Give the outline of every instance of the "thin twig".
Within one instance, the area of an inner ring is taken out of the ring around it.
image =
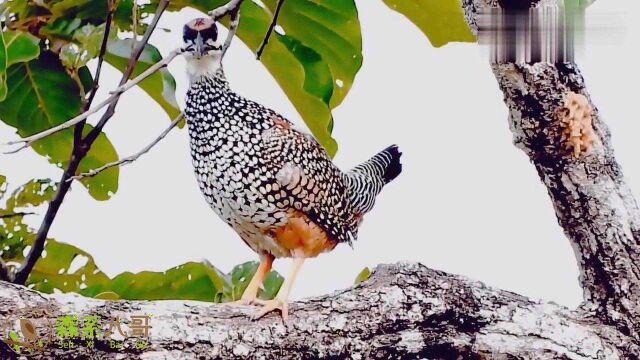
[[[136,160],[142,155],[148,152],[169,133],[172,129],[176,127],[179,122],[184,118],[184,114],[180,113],[171,123],[170,126],[163,131],[160,135],[149,144],[140,151],[132,155],[110,163],[104,165],[100,167],[78,175],[74,176],[66,181],[79,180],[83,178],[92,177],[107,169],[118,166],[123,166],[130,163],[134,162]]]
[[[21,216],[33,215],[36,213],[32,212],[15,212],[17,213],[1,214],[0,215],[0,219],[4,219],[9,218]]]
[[[92,85],[92,87],[87,103],[86,107],[83,111],[87,111],[92,103],[99,87],[99,82],[101,74],[102,68],[108,45],[108,41],[110,34],[113,17],[116,8],[115,5],[115,1],[109,0],[108,3],[108,14],[105,23],[105,28],[100,50],[98,57],[98,61]]]
[[[211,17],[216,21],[225,16],[232,13],[233,11],[237,11],[244,0],[231,0],[226,4],[221,6],[213,10],[208,13],[210,17]]]
[[[78,147],[74,147],[69,163],[63,174],[59,184],[58,190],[49,204],[43,220],[30,249],[21,266],[17,269],[13,282],[19,284],[24,284],[44,249],[44,245],[50,228],[67,193],[70,188],[71,183],[66,180],[75,175],[81,161],[86,155],[94,142],[102,131],[107,121],[113,116],[120,94],[118,94],[96,126],[82,141],[82,146]],[[165,9],[166,9],[170,0],[160,0],[153,21],[148,27],[143,38],[139,43],[138,46],[129,59],[127,66],[120,81],[120,85],[124,85],[130,77],[141,54]]]
[[[256,59],[258,59],[259,60],[261,56],[263,51],[266,46],[273,31],[277,23],[277,20],[281,9],[284,3],[284,0],[278,0],[273,17],[271,23],[263,40],[261,44],[256,53]]]
[[[106,106],[113,104],[119,98],[121,94],[127,91],[152,74],[159,69],[166,66],[178,55],[183,51],[180,49],[175,49],[169,55],[153,65],[130,81],[120,86],[112,92],[110,96],[96,106],[73,118],[61,124],[36,134],[17,140],[8,142],[4,145],[24,144],[19,147],[10,151],[4,153],[11,154],[16,153],[32,145],[32,143],[55,133],[71,127],[79,123],[100,110]]]
[[[232,41],[235,36],[239,23],[240,16],[239,9],[235,9],[237,10],[231,12],[230,16],[230,20],[227,37],[223,46],[221,58],[222,57],[223,59]]]

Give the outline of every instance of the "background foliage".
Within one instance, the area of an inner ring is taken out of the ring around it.
[[[98,56],[105,29],[108,1],[74,0],[6,0],[0,6],[0,18],[4,19],[0,36],[0,120],[15,129],[18,136],[25,137],[59,124],[81,113],[85,107],[92,86],[93,76],[88,66]],[[337,143],[331,136],[334,120],[332,110],[344,101],[362,64],[362,36],[355,0],[286,0],[274,32],[260,60],[281,87],[316,137],[332,156],[337,150]],[[111,278],[101,272],[91,255],[71,245],[48,238],[45,251],[28,280],[29,286],[44,292],[71,291],[94,297],[138,299],[192,299],[210,301],[238,299],[257,267],[255,261],[239,265],[226,275],[210,264],[190,262],[162,272],[123,273]],[[0,211],[0,242],[2,258],[12,266],[22,260],[35,236],[34,230],[24,224],[24,216],[52,198],[58,185],[50,180],[33,180],[8,194],[4,177],[0,177],[5,206]],[[381,0],[418,26],[434,46],[442,46],[452,41],[475,41],[464,20],[459,0]],[[132,0],[115,1],[113,22],[104,61],[124,72],[135,41],[130,36],[143,34],[148,19],[156,10],[158,0],[137,4]],[[277,0],[247,1],[242,4],[238,36],[250,49],[257,49],[270,23]],[[165,68],[138,84],[171,119],[179,113],[175,92],[175,78]],[[32,149],[56,166],[64,169],[68,163],[73,144],[73,129],[67,129],[32,144]],[[96,200],[107,200],[117,192],[119,169],[115,167],[80,182]],[[118,152],[103,132],[80,164],[78,172],[85,172],[118,159]],[[170,3],[169,12],[191,7],[205,12],[224,4],[223,0],[175,0]],[[148,43],[134,71],[134,76],[163,58],[157,48]],[[282,283],[281,276],[272,271],[265,282],[261,297],[272,298]],[[356,281],[365,280],[370,272],[365,268]],[[84,132],[90,131],[92,126],[86,125]]]

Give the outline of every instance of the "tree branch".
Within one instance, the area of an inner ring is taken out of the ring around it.
[[[108,163],[98,168],[90,170],[89,172],[84,173],[74,176],[67,180],[68,181],[79,180],[88,177],[92,177],[107,169],[118,166],[123,166],[133,162],[141,156],[149,151],[169,133],[184,117],[183,112],[177,116],[165,130],[155,139],[151,143],[146,146],[140,151],[134,154],[114,162]]]
[[[121,85],[110,93],[109,97],[94,107],[63,123],[36,134],[14,141],[7,142],[6,145],[24,144],[18,148],[5,153],[8,154],[16,153],[30,146],[36,141],[60,131],[71,127],[85,120],[90,116],[96,113],[106,106],[111,106],[118,101],[121,95],[135,86],[140,82],[158,70],[166,66],[177,56],[182,53],[182,49],[175,49],[160,61],[151,66],[134,78]]]
[[[240,7],[244,0],[231,0],[226,4],[221,6],[209,12],[208,15],[213,18],[213,20],[217,21],[223,17],[231,14],[238,11]]]
[[[281,9],[284,3],[284,0],[278,0],[273,16],[272,20],[269,26],[261,44],[256,52],[256,59],[259,60],[265,47],[266,46],[273,31],[277,23],[277,20]]]
[[[14,217],[30,215],[34,215],[36,213],[32,212],[15,212],[17,213],[1,214],[0,215],[0,219],[10,218]]]
[[[150,314],[149,347],[143,350],[136,350],[131,339],[126,339],[124,348],[110,348],[107,339],[98,339],[93,350],[88,350],[81,343],[70,349],[57,349],[57,340],[49,344],[37,358],[74,358],[78,357],[136,359],[197,358],[204,355],[212,359],[342,359],[346,358],[377,359],[606,359],[630,358],[640,354],[639,346],[612,327],[600,324],[597,320],[552,303],[535,302],[510,292],[494,289],[468,279],[432,270],[418,264],[398,264],[378,266],[369,279],[350,289],[292,304],[290,322],[285,325],[276,313],[258,321],[249,320],[255,308],[213,304],[193,301],[107,301],[84,298],[78,295],[42,295],[22,287],[0,283],[0,314],[5,314],[5,320],[22,318],[33,319],[41,338],[45,338],[46,326],[38,325],[37,319],[47,318],[51,321],[62,315],[97,315],[103,324],[116,317],[125,323],[133,315]]]
[[[20,284],[24,284],[35,264],[40,257],[50,228],[64,199],[72,183],[67,181],[70,177],[74,176],[82,159],[86,156],[91,146],[102,130],[107,121],[113,116],[120,94],[117,94],[115,99],[111,103],[107,110],[98,123],[88,135],[82,141],[80,146],[75,146],[73,151],[67,168],[64,172],[60,181],[58,189],[54,197],[49,204],[43,220],[34,240],[33,244],[24,260],[23,264],[17,269],[13,282]],[[137,61],[168,4],[170,0],[160,0],[153,20],[146,30],[145,34],[130,58],[126,69],[120,81],[120,85],[124,85],[132,73]]]
[[[514,144],[526,153],[532,161],[549,193],[559,222],[574,248],[581,272],[580,281],[583,288],[585,301],[584,308],[594,312],[604,322],[618,327],[623,333],[631,335],[640,340],[640,214],[637,203],[624,179],[620,166],[615,159],[608,128],[593,104],[588,100],[593,109],[592,121],[596,142],[593,149],[577,159],[566,149],[564,135],[565,125],[556,115],[569,92],[581,94],[589,98],[582,75],[574,63],[549,63],[523,64],[505,63],[493,64],[492,68],[509,109],[509,124],[514,136]],[[491,5],[495,0],[463,0],[464,7],[471,26],[477,32],[477,11]]]
[[[110,36],[113,17],[114,13],[116,9],[114,0],[108,0],[107,4],[108,8],[108,13],[105,22],[105,28],[103,37],[98,57],[98,60],[90,94],[83,111],[87,111],[90,107],[94,99],[96,94],[99,87],[99,83],[103,64],[107,49],[109,36]]]

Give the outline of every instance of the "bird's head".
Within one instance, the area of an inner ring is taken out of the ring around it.
[[[187,71],[192,81],[197,79],[204,75],[214,74],[221,66],[222,49],[223,45],[219,36],[216,22],[210,18],[197,18],[185,24],[183,30],[183,45],[184,55],[187,61]]]

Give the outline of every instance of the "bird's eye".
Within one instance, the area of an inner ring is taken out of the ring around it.
[[[203,39],[215,41],[217,38],[217,29],[215,25],[208,28],[201,30],[200,33]]]
[[[185,43],[190,42],[191,42],[195,39],[197,35],[197,31],[193,29],[186,25],[185,26],[183,29],[183,40]]]

